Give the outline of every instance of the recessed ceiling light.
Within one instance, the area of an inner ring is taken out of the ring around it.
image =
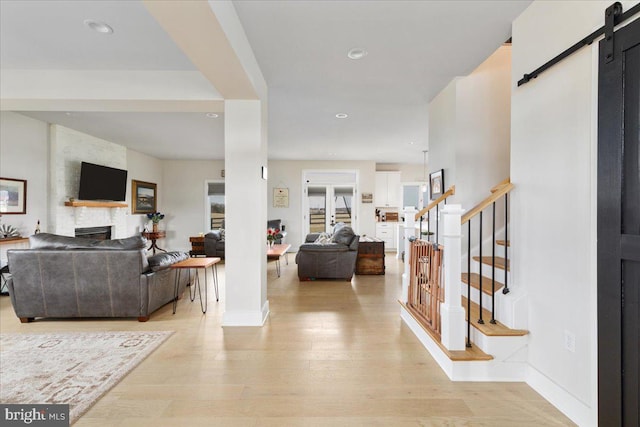
[[[109,34],[113,33],[113,29],[107,24],[101,21],[99,21],[91,19],[88,19],[84,21],[84,23],[87,27],[97,32],[105,34]]]
[[[413,145],[416,143],[414,141],[410,141],[409,144],[409,145]]]
[[[334,116],[339,119],[344,119],[348,117],[348,114],[344,113],[338,113]]]
[[[73,114],[70,112],[65,112],[66,117],[67,116],[71,116]]]
[[[347,53],[348,58],[352,59],[353,60],[358,60],[363,58],[368,55],[367,51],[361,48],[353,48]]]
[[[211,118],[215,118],[219,117],[219,115],[215,113],[208,113],[207,112],[206,117]]]

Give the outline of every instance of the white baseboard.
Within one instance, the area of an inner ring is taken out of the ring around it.
[[[529,365],[528,373],[526,382],[530,386],[543,397],[574,422],[581,427],[595,427],[598,425],[597,408],[592,408],[569,393],[538,370]]]
[[[269,301],[267,300],[260,311],[256,310],[244,310],[226,311],[224,312],[222,325],[223,327],[242,326],[263,326],[269,314]]]

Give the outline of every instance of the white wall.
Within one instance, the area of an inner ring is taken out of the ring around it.
[[[458,80],[456,93],[457,121],[457,135],[455,147],[455,181],[445,180],[447,189],[451,184],[456,184],[456,196],[452,199],[452,203],[462,203],[464,208],[469,209],[490,195],[489,189],[510,176],[510,120],[511,98],[510,78],[511,74],[511,46],[502,46],[468,76]]]
[[[375,211],[374,204],[361,204],[361,193],[375,193],[375,174],[376,166],[374,161],[296,161],[270,160],[268,164],[269,175],[268,180],[268,219],[282,219],[287,231],[287,242],[292,245],[292,251],[295,251],[305,238],[302,234],[302,170],[314,170],[347,169],[359,171],[359,193],[357,197],[359,205],[359,218],[357,234],[375,236]],[[276,186],[289,188],[289,208],[273,208],[273,190]]]
[[[49,131],[47,123],[12,112],[4,112],[0,113],[0,176],[6,178],[23,179],[27,180],[27,199],[26,214],[20,214],[2,215],[1,222],[16,227],[23,236],[33,235],[38,219],[41,224],[41,231],[49,231],[48,212],[48,164],[49,152],[48,137]]]
[[[156,195],[157,199],[156,207],[159,212],[163,212],[163,194],[161,190],[164,188],[163,181],[163,162],[159,159],[133,150],[127,149],[126,153],[127,169],[128,173],[127,202],[129,206],[127,217],[127,235],[132,235],[137,234],[143,231],[145,226],[150,229],[150,222],[145,214],[131,214],[131,207],[134,206],[131,181],[133,180],[149,182],[157,184],[158,191]],[[160,224],[160,229],[164,229],[164,220]],[[160,241],[159,243],[160,247],[164,247]]]
[[[490,194],[489,189],[509,176],[510,110],[511,47],[503,45],[468,76],[455,79],[429,104],[429,135],[430,147],[428,165],[428,173],[444,168],[445,176],[445,189],[452,185],[456,185],[456,195],[450,198],[450,203],[460,203],[464,209],[470,209]]]
[[[166,216],[162,223],[168,237],[161,247],[170,249],[187,251],[192,249],[188,238],[210,230],[205,224],[205,180],[212,180],[217,181],[222,180],[221,173],[225,166],[223,160],[200,161],[181,161],[163,160],[162,165],[163,173],[162,178],[163,186],[158,188],[163,201],[162,211]]]
[[[512,272],[513,282],[526,287],[529,299],[529,328],[531,332],[529,346],[530,377],[528,382],[580,425],[597,425],[597,412],[596,213],[597,199],[596,195],[597,51],[597,43],[582,49],[522,87],[517,88],[517,80],[604,24],[604,11],[612,2],[600,1],[536,1],[513,22],[511,178],[516,187],[512,199]],[[564,348],[564,330],[575,334],[575,354]],[[638,2],[623,2],[624,11]]]

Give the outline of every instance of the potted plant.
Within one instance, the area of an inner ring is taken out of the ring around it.
[[[283,235],[281,234],[281,230],[278,228],[268,228],[267,231],[267,240],[270,247],[272,247],[276,240],[282,239]]]
[[[158,223],[163,219],[164,219],[165,215],[159,212],[155,212],[153,213],[149,213],[147,214],[147,218],[151,220],[153,224],[152,226],[152,230],[154,233],[159,231],[158,230]]]

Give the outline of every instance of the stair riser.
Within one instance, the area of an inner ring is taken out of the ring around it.
[[[505,276],[509,275],[508,279],[510,284],[512,278],[511,273],[500,268],[496,267],[495,270],[495,280],[501,283],[505,283]],[[492,269],[491,265],[482,264],[482,275],[491,278],[492,276]],[[471,265],[471,273],[476,273],[480,274],[479,262],[472,260]],[[461,267],[461,273],[467,273],[468,268],[466,260],[463,260]]]
[[[482,297],[482,305],[484,309],[491,310],[492,306],[491,296],[483,292]],[[471,287],[471,300],[477,304],[479,304],[479,297],[480,293],[478,289]],[[468,297],[467,292],[467,284],[463,282],[461,290],[462,296]],[[498,293],[496,293],[496,308],[498,308],[498,297]],[[496,315],[497,317],[497,312]]]
[[[476,345],[484,352],[493,356],[495,360],[502,361],[511,357],[521,349],[527,345],[528,341],[528,336],[491,337],[483,334],[478,330],[472,327],[471,330],[471,341]]]

